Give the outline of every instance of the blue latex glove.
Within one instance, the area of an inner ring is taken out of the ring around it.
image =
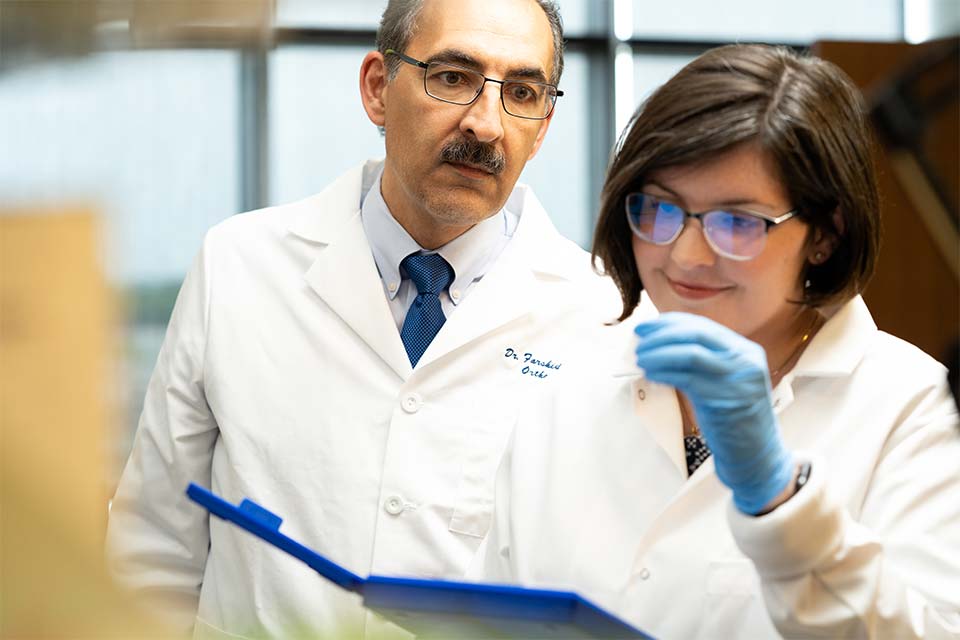
[[[795,469],[793,458],[781,441],[778,424],[771,405],[771,391],[765,351],[757,344],[705,317],[681,312],[662,313],[656,320],[639,324],[634,331],[641,338],[636,352],[637,364],[651,381],[671,386],[684,393],[691,402],[698,425],[713,456],[718,477],[732,490],[735,505],[744,513],[755,514],[785,489],[792,480]]]

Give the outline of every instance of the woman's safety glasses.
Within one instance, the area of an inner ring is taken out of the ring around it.
[[[699,219],[707,243],[718,255],[734,260],[742,261],[754,258],[762,252],[769,228],[796,216],[796,209],[775,217],[756,212],[741,210],[713,210],[700,213],[691,213],[672,203],[655,196],[637,192],[626,196],[626,211],[628,222],[634,234],[643,240],[658,245],[668,245],[675,241],[681,233],[688,217]]]

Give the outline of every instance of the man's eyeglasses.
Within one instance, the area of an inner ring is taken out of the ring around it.
[[[634,234],[643,240],[658,245],[668,245],[675,241],[681,233],[687,218],[691,217],[700,220],[707,243],[717,254],[733,260],[744,261],[754,258],[762,252],[769,228],[788,220],[797,214],[795,209],[775,217],[756,212],[743,210],[713,210],[700,213],[691,213],[674,204],[655,196],[637,192],[627,195],[625,207],[629,225]]]
[[[557,98],[564,94],[553,85],[525,80],[498,80],[489,78],[474,70],[442,61],[423,62],[391,49],[387,49],[386,54],[396,55],[400,60],[424,70],[424,89],[429,96],[444,102],[460,105],[468,105],[473,103],[481,93],[486,82],[492,82],[500,85],[501,102],[506,113],[516,117],[537,120],[546,119],[552,112]]]

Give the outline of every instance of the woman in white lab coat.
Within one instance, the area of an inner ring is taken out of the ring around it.
[[[637,112],[608,171],[594,249],[623,295],[621,323],[597,337],[593,371],[531,406],[520,420],[498,477],[495,525],[478,564],[486,580],[575,589],[659,638],[855,637],[957,637],[960,632],[960,428],[942,366],[916,348],[877,329],[860,295],[872,272],[879,240],[878,198],[868,130],[859,93],[846,76],[832,64],[779,48],[737,45],[712,50],[692,62],[656,92]],[[662,314],[638,325],[628,321],[644,290]]]

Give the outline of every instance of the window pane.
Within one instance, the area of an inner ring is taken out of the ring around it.
[[[638,38],[667,38],[684,40],[785,42],[790,43],[809,43],[819,39],[880,40],[898,40],[902,38],[901,15],[902,0],[808,0],[804,2],[772,2],[768,0],[729,0],[722,2],[707,0],[676,0],[654,3],[644,0],[633,0],[634,36]]]
[[[97,54],[73,63],[39,66],[0,76],[0,201],[23,203],[81,200],[97,202],[107,220],[108,243],[107,264],[112,279],[127,284],[181,279],[199,247],[206,228],[237,210],[237,55],[220,51],[146,51]]]
[[[563,21],[565,36],[606,35],[609,9],[606,2],[598,2],[594,0],[562,0],[558,2]]]
[[[269,70],[270,81],[269,98],[269,167],[270,203],[275,204],[292,201],[317,193],[340,174],[368,158],[384,156],[384,144],[379,132],[365,115],[359,93],[359,72],[361,61],[370,48],[353,46],[284,46],[271,54]]]
[[[380,18],[387,0],[277,0],[276,23],[278,27],[302,27],[368,29],[375,30],[379,23]]]
[[[633,58],[634,82],[634,95],[635,95],[637,107],[654,91],[673,76],[684,66],[696,57],[692,55],[658,54],[636,53]]]
[[[559,98],[551,124],[539,153],[526,167],[519,180],[531,186],[560,232],[585,248],[590,247],[597,204],[595,186],[591,183],[599,168],[591,164],[597,161],[591,157],[591,118],[595,118],[603,107],[602,103],[593,99],[589,90],[589,59],[587,54],[571,52],[566,55],[564,74],[560,83],[566,95]]]
[[[903,0],[904,6],[904,37],[907,42],[916,43],[934,39],[960,35],[960,3],[955,0]]]

